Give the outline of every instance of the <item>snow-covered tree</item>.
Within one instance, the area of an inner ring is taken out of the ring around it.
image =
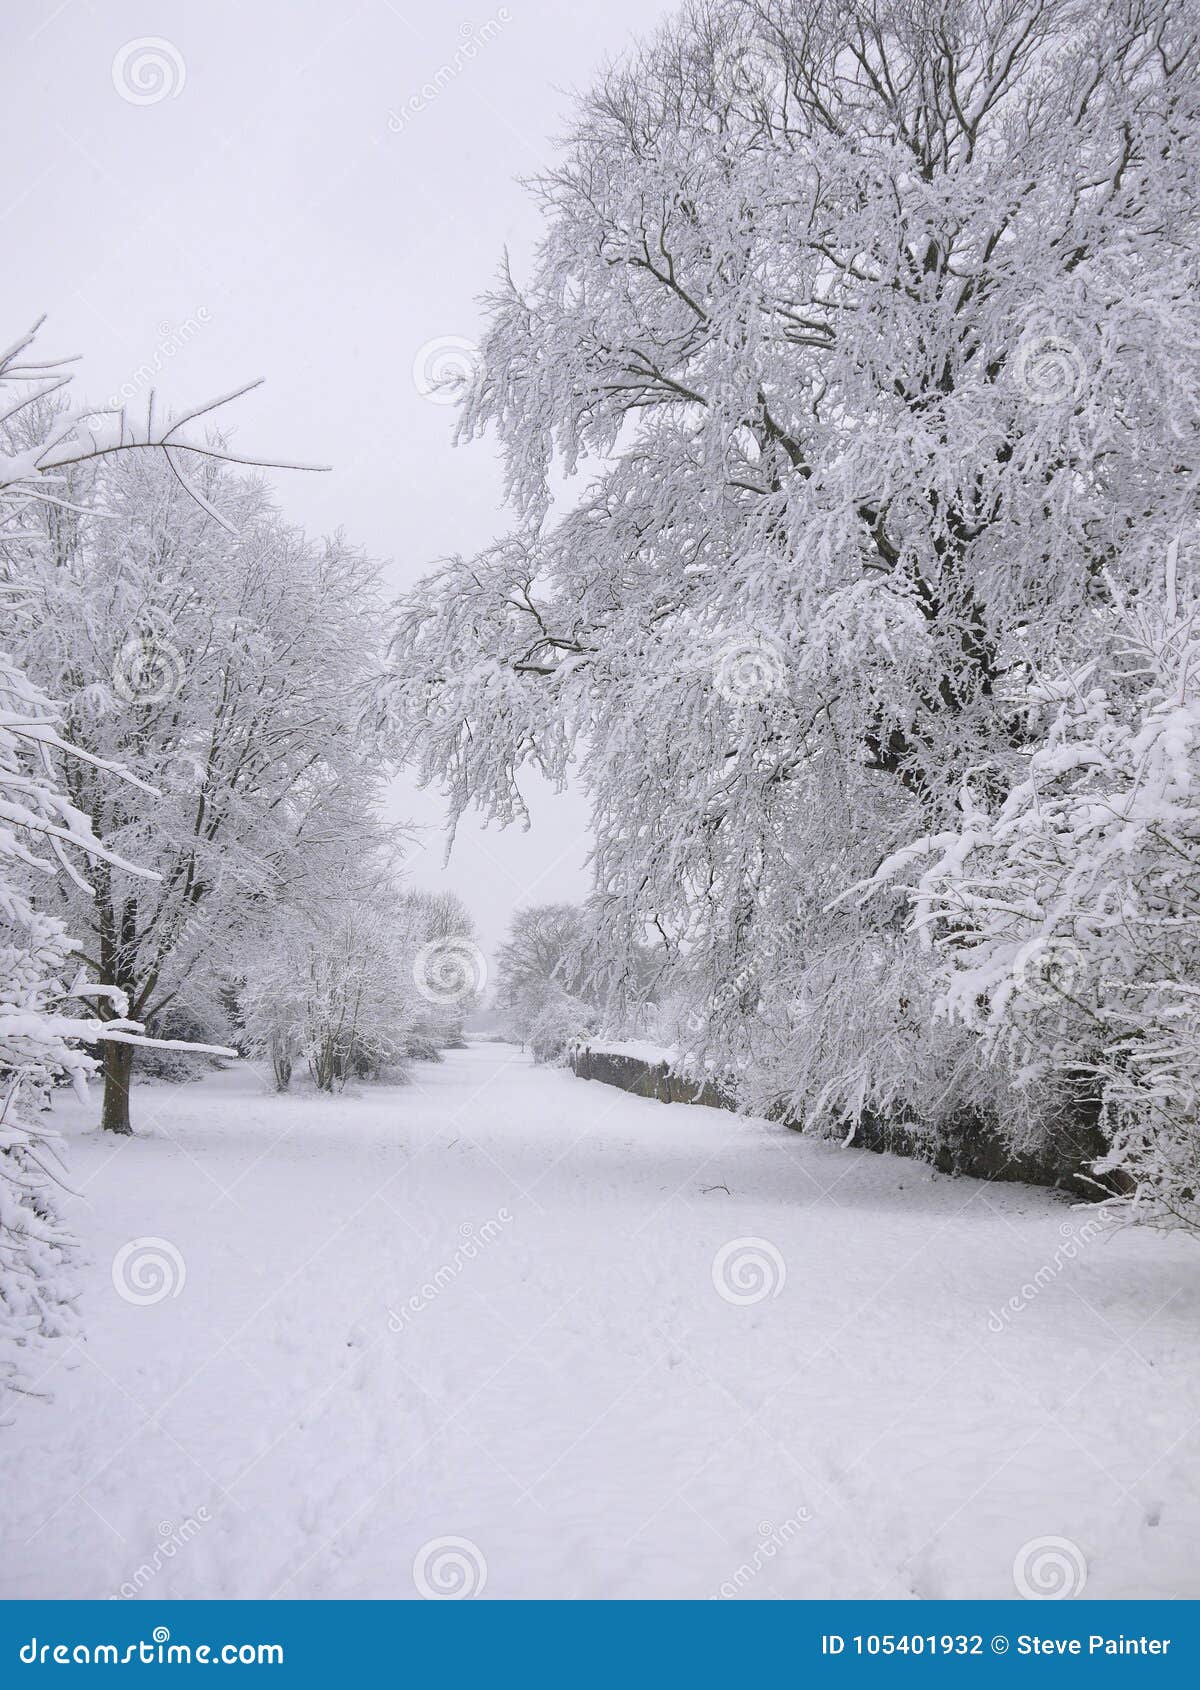
[[[542,996],[540,1006],[529,1027],[527,1041],[535,1062],[554,1063],[563,1061],[572,1044],[586,1038],[595,1031],[598,1019],[595,1009],[579,996],[570,993],[553,983]]]
[[[497,953],[497,979],[495,1004],[508,1034],[522,1044],[530,1041],[532,1029],[550,1003],[556,1006],[556,1023],[571,1019],[570,1004],[578,1004],[579,1018],[586,1021],[590,1016],[582,1001],[586,989],[588,936],[584,911],[580,906],[568,903],[548,903],[517,909],[510,923],[509,936]],[[580,1024],[573,1032],[587,1030]]]
[[[407,891],[403,916],[407,972],[421,1004],[420,1014],[410,1036],[410,1054],[428,1057],[445,1049],[460,1048],[464,1042],[464,1019],[479,1005],[487,980],[487,964],[475,938],[475,920],[461,898],[451,891],[434,892],[425,889]]]
[[[872,1107],[937,1120],[1013,1108],[971,1033],[928,1024],[933,982],[895,910],[834,902],[898,848],[953,825],[966,779],[993,806],[1018,778],[1032,736],[1028,678],[1085,651],[1090,606],[1154,591],[1155,565],[1195,499],[1200,393],[1197,208],[1200,54],[1194,13],[1167,0],[1002,0],[714,0],[693,5],[582,98],[559,164],[536,182],[547,228],[531,278],[502,277],[460,431],[497,435],[519,527],[477,559],[447,561],[400,604],[380,715],[425,780],[446,780],[454,814],[473,803],[503,821],[522,818],[521,769],[583,781],[595,805],[598,926],[619,950],[655,929],[693,990],[698,1043],[796,1111],[845,1120]],[[576,474],[588,458],[594,477],[573,508],[552,509],[552,473]],[[824,1006],[831,983],[853,1013],[830,1042]]]
[[[141,453],[74,472],[71,512],[52,507],[43,534],[20,564],[24,591],[38,618],[21,654],[36,679],[63,700],[71,740],[101,758],[131,767],[158,794],[151,804],[88,762],[66,767],[70,797],[113,851],[157,871],[153,883],[101,864],[84,896],[72,891],[64,912],[99,980],[123,992],[136,1019],[166,1031],[176,1024],[228,1038],[221,984],[236,966],[238,938],[294,861],[310,803],[352,771],[365,754],[352,733],[355,689],[367,672],[378,622],[372,565],[339,538],[319,545],[283,523],[261,485],[210,461],[185,489],[168,466]],[[132,1048],[105,1046],[104,1128],[128,1133]]]
[[[296,1063],[304,1061],[318,1090],[341,1088],[353,1077],[402,1077],[423,1006],[412,979],[410,955],[417,941],[409,901],[400,882],[399,839],[382,825],[369,782],[333,788],[311,807],[309,825],[273,897],[261,906],[254,929],[244,935],[242,964],[236,994],[245,1047],[270,1061],[277,1090],[288,1090]]]
[[[72,1242],[57,1205],[56,1142],[35,1117],[50,1086],[68,1079],[79,1088],[96,1065],[81,1045],[143,1042],[119,992],[87,980],[73,939],[61,920],[45,908],[47,891],[67,879],[86,892],[85,871],[146,875],[104,847],[67,794],[65,769],[101,765],[60,735],[60,710],[30,680],[8,651],[0,651],[0,1388],[31,1389],[30,1354],[38,1342],[73,1325]],[[34,600],[24,567],[38,545],[44,511],[71,512],[67,483],[72,466],[136,448],[176,453],[173,472],[180,475],[179,454],[208,449],[187,446],[180,420],[155,426],[152,404],[140,429],[123,414],[107,417],[48,408],[48,400],[70,381],[60,364],[41,360],[31,349],[36,328],[0,353],[0,591],[6,640],[21,645],[30,631]],[[102,773],[136,787],[134,777],[110,764]],[[103,1024],[94,1017],[98,1007],[108,1014]]]
[[[30,887],[62,872],[79,874],[70,864],[69,850],[95,862],[102,854],[85,818],[68,803],[54,776],[51,755],[71,752],[57,732],[55,709],[0,651],[0,1389],[28,1387],[28,1369],[21,1363],[37,1340],[61,1334],[72,1326],[71,1239],[61,1220],[55,1187],[60,1183],[55,1137],[35,1120],[52,1085],[69,1079],[79,1089],[95,1065],[79,1044],[94,1041],[99,1026],[88,1013],[89,989],[80,982],[80,963],[64,923],[35,905]],[[139,1029],[120,1014],[124,1006],[115,1001],[109,1036],[136,1035]]]
[[[416,994],[402,964],[400,937],[395,924],[400,911],[397,894],[361,884],[334,886],[317,906],[281,909],[270,938],[248,969],[243,994],[243,1011],[252,1049],[261,1050],[271,1061],[277,1090],[287,1090],[296,1061],[304,1061],[318,1091],[342,1089],[351,1078],[375,1076],[402,1077],[418,1009]]]
[[[1045,723],[1020,778],[995,810],[968,789],[959,827],[908,848],[883,865],[876,882],[910,878],[917,928],[941,965],[938,1009],[978,1033],[989,1053],[1043,1109],[1064,1096],[1103,1127],[1108,1148],[1096,1172],[1121,1176],[1139,1217],[1200,1227],[1200,609],[1194,537],[1189,554],[1172,545],[1162,597],[1094,609],[1087,621],[1093,657],[1074,671],[1056,671],[1030,687],[1030,707]]]

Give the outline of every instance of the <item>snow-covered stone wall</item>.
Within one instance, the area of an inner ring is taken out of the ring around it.
[[[1098,1199],[1107,1194],[1104,1186],[1089,1174],[1090,1164],[1103,1153],[1104,1145],[1099,1133],[1080,1133],[1073,1144],[1062,1143],[1039,1152],[1014,1153],[976,1120],[928,1133],[915,1123],[890,1122],[866,1116],[847,1137],[846,1145],[879,1153],[888,1152],[928,1162],[942,1172],[990,1180],[1025,1183],[1064,1189],[1077,1197]],[[568,1054],[569,1065],[578,1077],[599,1081],[637,1095],[671,1103],[687,1103],[734,1110],[737,1103],[713,1081],[689,1076],[672,1067],[673,1051],[637,1041],[611,1042],[591,1041],[575,1044]],[[804,1131],[802,1122],[784,1119],[783,1124],[797,1132]]]

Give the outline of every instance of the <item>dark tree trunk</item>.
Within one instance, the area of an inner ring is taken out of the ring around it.
[[[105,1041],[103,1049],[103,1079],[104,1083],[101,1122],[102,1130],[127,1135],[132,1133],[129,1108],[129,1099],[134,1050],[132,1046],[112,1041]]]
[[[276,1092],[283,1093],[289,1089],[293,1068],[293,1051],[290,1039],[277,1033],[270,1041],[270,1049]]]

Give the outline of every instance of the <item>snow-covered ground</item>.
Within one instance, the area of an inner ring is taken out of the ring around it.
[[[493,1597],[686,1597],[1013,1596],[1015,1558],[1026,1581],[1062,1572],[1089,1596],[1200,1596],[1200,1399],[1196,1246],[1130,1231],[1095,1237],[1095,1218],[1043,1192],[945,1178],[911,1162],[818,1144],[713,1110],[660,1104],[533,1066],[519,1051],[490,1044],[417,1068],[417,1084],[340,1099],[274,1098],[248,1069],[183,1088],[144,1088],[135,1101],[147,1139],[104,1140],[66,1103],[75,1224],[87,1243],[86,1342],[63,1350],[46,1379],[52,1402],[21,1401],[3,1432],[3,1596],[286,1597],[404,1597],[460,1581]]]

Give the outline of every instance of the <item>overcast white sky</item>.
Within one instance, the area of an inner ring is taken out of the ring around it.
[[[671,9],[660,0],[607,0],[602,7],[547,0],[451,5],[409,0],[204,0],[204,4],[107,0],[5,0],[0,27],[8,75],[1,124],[7,130],[0,204],[6,261],[0,280],[0,334],[9,340],[45,311],[44,352],[81,353],[80,392],[103,402],[157,357],[161,395],[175,410],[263,375],[267,386],[236,406],[236,440],[249,450],[334,465],[331,475],[275,477],[284,511],[315,533],[340,527],[382,561],[399,587],[443,554],[474,551],[505,525],[491,446],[450,447],[454,411],[420,396],[412,372],[420,348],[444,337],[478,338],[478,305],[507,243],[520,275],[538,234],[538,218],[516,179],[550,162],[572,90]],[[580,797],[535,792],[533,832],[500,834],[464,824],[448,871],[441,871],[441,835],[431,833],[412,870],[421,883],[455,886],[474,909],[489,951],[517,902],[581,894],[587,817]],[[396,812],[438,827],[441,803],[403,782],[395,794]],[[455,72],[424,108],[389,126],[445,65]]]

